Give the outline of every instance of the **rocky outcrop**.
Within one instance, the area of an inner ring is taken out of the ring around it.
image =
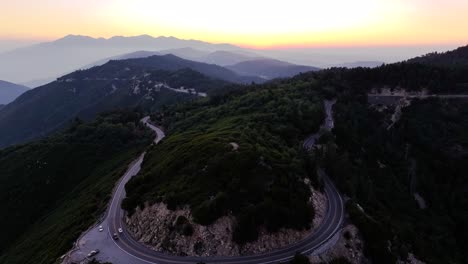
[[[311,263],[327,263],[333,260],[341,259],[345,259],[349,262],[355,264],[365,263],[369,263],[365,257],[363,253],[364,243],[361,237],[358,229],[352,224],[347,224],[341,231],[336,234],[334,238],[335,242],[334,246],[327,250],[316,255],[310,257]]]
[[[202,256],[233,256],[260,253],[283,247],[300,240],[306,237],[316,227],[320,224],[325,214],[327,201],[325,195],[317,191],[313,191],[310,200],[311,205],[315,210],[315,216],[311,230],[302,230],[282,229],[274,233],[269,233],[265,230],[260,230],[259,238],[255,242],[247,243],[241,246],[232,241],[232,236],[233,226],[235,219],[233,216],[225,216],[220,218],[212,224],[207,226],[199,225],[193,222],[193,218],[189,208],[180,209],[173,211],[169,210],[164,203],[157,203],[152,205],[148,205],[143,209],[137,209],[135,213],[130,217],[126,217],[126,222],[129,232],[138,240],[154,250],[179,255]]]

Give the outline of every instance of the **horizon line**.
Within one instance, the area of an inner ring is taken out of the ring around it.
[[[174,39],[186,41],[195,41],[218,45],[229,45],[244,49],[263,50],[287,50],[310,49],[319,49],[336,48],[340,49],[353,48],[404,48],[415,47],[413,48],[422,47],[443,47],[454,46],[459,47],[468,46],[468,40],[463,43],[449,42],[427,43],[395,43],[391,44],[377,43],[311,43],[307,44],[301,43],[263,45],[254,45],[242,43],[217,42],[213,42],[200,39],[186,38],[182,38],[172,35],[164,35],[154,36],[149,34],[127,35],[116,35],[109,37],[95,36],[70,33],[72,34],[67,34],[61,37],[42,37],[38,38],[21,36],[22,37],[10,37],[6,36],[4,37],[0,36],[0,42],[6,41],[30,42],[34,45],[58,41],[70,37],[76,37],[89,38],[95,40],[110,40],[114,38],[128,38],[149,37],[155,39],[161,38]]]

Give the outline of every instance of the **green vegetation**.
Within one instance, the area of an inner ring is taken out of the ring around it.
[[[342,93],[365,94],[374,88],[379,88],[404,89],[410,91],[418,91],[425,88],[434,93],[461,93],[466,92],[468,81],[468,65],[464,67],[451,68],[421,64],[413,63],[396,63],[373,68],[357,68],[353,69],[335,68],[314,73],[308,73],[297,76],[296,79],[308,76],[313,76],[322,83],[323,88],[333,93]]]
[[[155,56],[148,58],[112,61],[103,65],[85,70],[80,70],[66,75],[48,84],[29,91],[21,96],[14,102],[2,108],[0,112],[0,148],[25,142],[45,136],[67,127],[70,120],[76,117],[86,120],[93,120],[98,113],[120,109],[139,109],[143,111],[159,111],[161,107],[196,98],[185,93],[176,92],[155,86],[157,84],[164,83],[174,88],[193,88],[200,92],[212,94],[231,89],[229,81],[237,82],[243,82],[243,78],[232,72],[219,66],[188,61],[169,55],[165,56]]]
[[[468,233],[467,225],[468,217],[467,209],[468,200],[466,195],[468,168],[468,105],[463,100],[417,100],[404,110],[400,121],[391,129],[387,130],[390,111],[379,112],[369,107],[363,97],[342,94],[335,107],[335,130],[337,149],[330,146],[326,159],[327,170],[341,189],[352,199],[347,206],[351,219],[358,227],[366,240],[366,254],[377,263],[395,263],[397,259],[406,259],[409,251],[428,263],[467,263],[464,254],[468,249],[464,241]],[[427,203],[427,208],[420,208],[414,195],[417,191]]]
[[[409,62],[413,62],[441,66],[455,68],[464,67],[468,66],[468,46],[460,47],[454,50],[441,53],[436,52],[432,53],[419,57],[409,60]]]
[[[307,167],[310,156],[302,149],[301,142],[308,134],[316,131],[324,118],[322,96],[314,79],[308,80],[287,81],[261,86],[253,86],[243,91],[234,91],[229,94],[168,109],[155,117],[167,128],[169,134],[162,143],[148,152],[140,174],[133,178],[126,186],[128,198],[124,200],[122,207],[132,213],[137,206],[143,207],[145,202],[153,203],[163,201],[172,209],[186,205],[190,206],[196,222],[205,225],[209,224],[224,215],[231,214],[238,220],[234,228],[233,240],[240,243],[255,240],[258,235],[258,227],[263,226],[270,231],[275,231],[282,227],[299,229],[308,228],[314,215],[313,210],[308,202],[310,191],[304,183],[304,177],[315,177],[314,170]]]
[[[69,249],[81,233],[92,225],[105,210],[113,187],[130,163],[151,141],[153,134],[139,123],[140,115],[132,112],[114,112],[98,117],[94,122],[86,123],[76,120],[72,126],[63,132],[36,142],[8,148],[0,151],[0,202],[3,212],[0,221],[3,230],[0,239],[0,263],[52,263]]]
[[[468,235],[467,195],[468,153],[468,104],[459,101],[437,100],[416,101],[404,110],[400,121],[387,130],[391,110],[378,111],[368,107],[366,94],[370,89],[386,87],[413,90],[428,88],[431,92],[454,93],[466,91],[468,75],[465,67],[450,68],[431,65],[405,63],[387,65],[373,69],[333,69],[299,75],[293,78],[239,89],[182,67],[175,61],[171,69],[160,68],[169,62],[153,60],[133,60],[129,62],[110,62],[107,66],[74,73],[56,82],[31,91],[0,111],[0,146],[46,134],[66,126],[67,120],[76,116],[91,118],[98,112],[119,107],[162,110],[152,117],[167,130],[168,137],[148,151],[141,173],[126,185],[128,196],[121,205],[130,213],[147,203],[165,202],[171,210],[188,205],[197,223],[206,225],[225,215],[233,215],[237,220],[232,228],[234,241],[242,244],[256,239],[260,226],[274,232],[282,227],[300,229],[308,228],[315,213],[308,202],[310,191],[303,181],[308,177],[316,187],[321,187],[315,173],[317,164],[323,165],[343,193],[350,197],[347,209],[353,223],[357,225],[366,242],[365,253],[376,263],[394,263],[407,257],[410,252],[428,263],[466,263],[464,255],[468,248],[464,240]],[[82,231],[92,225],[104,210],[113,186],[128,164],[149,143],[151,136],[138,121],[141,116],[134,113],[119,112],[99,117],[94,123],[75,122],[64,132],[36,142],[0,150],[0,203],[4,209],[0,222],[4,230],[0,239],[0,263],[52,263],[69,248]],[[301,144],[304,138],[318,129],[324,118],[322,99],[339,97],[335,109],[335,129],[318,140],[325,146],[316,158],[303,150]],[[156,78],[175,86],[200,84],[214,96],[174,106],[165,106],[190,98],[185,95],[162,90],[158,93],[151,84]],[[179,234],[190,236],[194,230],[186,218],[179,218],[173,227]],[[202,71],[234,77],[231,73],[209,66],[197,64]],[[428,208],[420,208],[414,197],[417,192],[425,201]],[[137,90],[132,76],[136,76],[141,85]]]
[[[393,109],[380,112],[369,108],[366,95],[371,89],[387,87],[417,91],[427,87],[432,93],[467,93],[468,71],[466,63],[457,63],[454,53],[466,52],[466,47],[449,53],[435,55],[430,58],[446,62],[442,64],[425,61],[413,61],[419,63],[401,63],[386,65],[373,69],[359,68],[350,70],[334,69],[300,75],[292,79],[315,78],[325,92],[330,96],[334,95],[340,97],[335,107],[335,123],[336,149],[332,138],[328,135],[318,141],[327,145],[325,158],[321,160],[340,189],[352,198],[347,207],[351,218],[363,234],[366,242],[366,254],[376,263],[395,263],[397,259],[406,259],[409,251],[428,263],[467,263],[463,256],[468,249],[464,240],[468,233],[466,208],[468,204],[466,197],[468,168],[467,164],[468,106],[464,100],[437,100],[415,101],[412,106],[404,109],[401,119],[392,129],[387,130]],[[422,196],[428,206],[421,210],[415,198],[416,193]]]

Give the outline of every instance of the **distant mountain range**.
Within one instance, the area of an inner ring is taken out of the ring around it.
[[[302,72],[316,71],[320,69],[316,67],[298,65],[292,64],[285,62],[277,60],[269,59],[258,59],[256,60],[252,60],[240,62],[236,64],[226,67],[229,69],[241,75],[249,74],[258,76],[267,80],[276,78],[289,77],[296,75]]]
[[[110,60],[149,57],[147,56],[172,54],[185,59],[223,66],[229,66],[247,61],[266,60],[271,58],[260,55],[254,51],[228,44],[215,44],[194,40],[184,40],[171,37],[153,37],[145,35],[134,37],[113,37],[109,39],[70,35],[56,41],[38,44],[29,47],[17,49],[0,55],[0,79],[11,81],[33,88],[49,83],[58,77],[78,69],[84,69],[104,64]],[[256,69],[261,74],[246,74],[264,76],[265,69]],[[291,73],[282,73],[278,76],[291,76]],[[269,63],[258,66],[265,67],[271,67]],[[292,64],[285,72],[290,72]],[[281,69],[272,69],[271,71],[276,72]],[[272,75],[276,77],[277,73]]]
[[[224,66],[226,68],[242,76],[254,76],[258,78],[252,81],[261,82],[275,78],[286,77],[291,77],[302,72],[313,71],[320,70],[316,67],[297,65],[282,61],[261,57],[252,53],[241,53],[226,51],[205,52],[189,48],[184,48],[182,49],[178,49],[166,50],[158,52],[142,51],[135,52],[101,60],[90,65],[84,68],[87,68],[97,65],[101,65],[110,60],[122,60],[132,58],[139,58],[148,57],[153,55],[166,54],[170,54],[189,60]],[[227,80],[237,82],[236,80],[229,79]]]
[[[110,58],[140,51],[151,52],[158,52],[151,55],[172,54],[190,60],[215,64],[222,66],[228,66],[247,61],[263,59],[275,59],[296,64],[325,68],[333,66],[352,68],[358,66],[371,67],[378,66],[381,61],[394,62],[433,50],[447,50],[446,46],[432,49],[431,47],[421,48],[402,47],[398,48],[375,48],[371,49],[359,48],[319,48],[263,49],[265,50],[244,48],[229,44],[214,44],[196,40],[185,40],[172,37],[153,37],[146,35],[131,37],[93,38],[85,36],[69,35],[55,41],[47,42],[17,49],[0,54],[0,79],[24,85],[33,88],[47,83],[67,73],[93,65],[102,65]]]
[[[87,70],[80,70],[64,76],[51,83],[31,90],[25,93],[12,103],[0,110],[0,147],[16,144],[47,135],[67,125],[70,120],[76,117],[91,119],[98,113],[120,108],[129,108],[138,107],[150,110],[193,97],[198,92],[200,96],[221,89],[232,83],[250,83],[258,78],[241,76],[225,68],[215,65],[185,60],[172,55],[164,55],[145,58],[122,60],[113,60],[101,66],[94,67]]]
[[[43,43],[24,48],[17,49],[9,52],[0,54],[0,79],[11,81],[17,83],[24,83],[36,80],[48,79],[52,79],[80,68],[96,61],[107,58],[137,51],[139,50],[156,51],[185,48],[189,47],[206,52],[212,52],[220,50],[231,51],[241,50],[241,48],[228,44],[215,44],[194,40],[183,40],[172,37],[153,37],[145,35],[134,37],[113,37],[109,39],[100,38],[96,39],[91,37],[70,35],[52,42]]]
[[[0,105],[5,105],[11,102],[17,98],[19,96],[25,92],[29,90],[29,88],[25,86],[19,85],[12,83],[0,80]]]
[[[92,66],[101,65],[111,60],[120,60],[132,58],[142,58],[151,56],[156,55],[166,55],[171,54],[181,58],[194,61],[223,66],[231,65],[237,63],[245,61],[252,60],[259,57],[254,55],[250,56],[243,54],[234,52],[226,51],[221,51],[209,52],[198,50],[191,48],[182,48],[178,49],[173,49],[158,51],[138,51],[130,53],[112,57],[100,60],[89,65],[84,68],[87,68]]]

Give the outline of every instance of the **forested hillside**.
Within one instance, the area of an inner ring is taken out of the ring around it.
[[[436,53],[431,53],[415,58],[408,60],[408,62],[417,63],[448,67],[453,67],[468,66],[468,46],[463,46],[465,47],[460,47],[454,50],[440,53],[434,52]]]
[[[468,203],[466,195],[468,169],[467,165],[468,155],[468,103],[462,100],[430,100],[414,101],[411,106],[404,109],[401,119],[389,130],[388,123],[393,109],[378,111],[367,104],[366,97],[349,94],[341,96],[335,107],[335,133],[337,148],[330,144],[325,161],[328,171],[343,192],[350,196],[348,211],[351,215],[351,220],[358,226],[366,241],[366,253],[377,263],[394,263],[398,259],[405,259],[410,252],[427,263],[466,263],[465,253],[468,249],[464,241],[468,233],[467,225],[468,217],[466,210]]]
[[[199,92],[211,94],[224,89],[230,84],[226,81],[217,79],[213,76],[223,77],[225,73],[232,77],[237,75],[222,67],[184,60],[173,56],[155,56],[143,59],[134,59],[109,62],[101,66],[79,71],[66,75],[47,85],[33,89],[22,95],[13,103],[4,107],[0,112],[0,148],[14,144],[22,143],[34,139],[46,136],[52,132],[62,129],[68,125],[70,120],[77,117],[87,120],[91,120],[100,112],[118,109],[128,109],[137,108],[154,111],[164,106],[196,97]],[[191,93],[180,91],[182,87],[192,89]],[[205,75],[193,69],[195,69],[213,75]]]
[[[316,131],[323,120],[324,116],[321,91],[314,80],[287,81],[265,85],[255,86],[206,100],[171,108],[155,117],[166,129],[169,134],[161,144],[151,149],[147,155],[140,174],[131,180],[126,186],[128,196],[123,203],[123,208],[132,213],[137,206],[143,207],[145,202],[153,203],[163,201],[172,210],[189,204],[196,222],[205,225],[211,223],[223,215],[232,214],[237,218],[237,224],[234,228],[233,239],[239,243],[256,240],[259,227],[264,226],[270,231],[275,231],[282,227],[301,229],[309,227],[314,214],[309,203],[310,191],[304,182],[304,178],[310,178],[316,181],[315,171],[309,157],[302,148],[301,141],[309,134]]]
[[[68,99],[84,90],[82,99],[97,93],[121,93],[122,97],[106,97],[102,104],[134,106],[154,111],[153,119],[166,130],[167,136],[160,144],[150,149],[139,174],[126,185],[127,196],[122,205],[131,215],[139,207],[159,202],[165,202],[171,210],[189,206],[196,223],[206,225],[225,215],[234,215],[233,240],[240,244],[256,239],[260,228],[273,232],[283,227],[299,229],[308,228],[315,213],[309,204],[310,190],[304,181],[308,177],[316,187],[320,186],[315,170],[318,163],[325,168],[339,188],[349,198],[348,213],[364,237],[366,255],[376,263],[394,263],[412,253],[428,263],[466,263],[463,257],[467,249],[463,240],[467,233],[466,196],[468,111],[466,101],[457,100],[414,100],[392,127],[388,127],[394,108],[370,107],[366,95],[370,90],[387,87],[417,91],[425,88],[434,93],[466,93],[467,71],[463,66],[453,70],[442,67],[419,64],[401,63],[370,69],[334,69],[305,73],[292,78],[265,84],[235,87],[188,69],[174,71],[156,70],[150,71],[136,67],[122,68],[121,62],[109,62],[110,68],[97,68],[73,73],[42,89],[57,92],[58,96],[43,106],[46,110],[62,104],[73,105]],[[120,112],[100,117],[93,123],[76,122],[64,132],[37,142],[8,148],[0,152],[0,196],[7,213],[0,222],[7,229],[0,240],[0,263],[49,263],[67,250],[82,230],[92,225],[104,208],[111,189],[128,163],[151,139],[139,123],[139,114]],[[204,83],[218,92],[218,85],[225,89],[221,93],[171,106],[154,107],[152,100],[128,104],[113,98],[169,93],[163,89],[157,92],[151,88],[154,82],[176,85]],[[314,155],[307,154],[300,143],[318,129],[324,118],[323,99],[338,98],[335,108],[335,130],[318,141],[326,146]],[[21,104],[49,94],[28,92],[31,96],[18,99]],[[93,107],[88,117],[107,108]],[[91,80],[95,85],[72,89]],[[28,109],[27,114],[32,116],[40,107]],[[76,112],[70,111],[67,118],[76,117]],[[119,91],[118,85],[131,85]],[[54,120],[54,114],[49,114],[47,120]],[[30,218],[38,220],[29,226]]]
[[[355,92],[362,93],[366,93],[373,89],[385,88],[398,89],[403,89],[409,91],[418,91],[425,89],[432,93],[468,93],[468,67],[458,67],[451,69],[443,67],[414,63],[395,63],[373,68],[360,68],[350,69],[336,68],[319,72],[315,76],[320,79],[328,86],[343,91],[351,89]]]
[[[445,249],[453,253],[454,260],[458,260],[463,248],[454,231],[464,228],[453,229],[452,223],[462,223],[463,214],[453,214],[444,219],[445,208],[462,208],[463,201],[439,195],[444,170],[449,171],[454,178],[442,191],[447,194],[451,188],[461,193],[464,173],[468,172],[461,161],[467,158],[464,133],[466,129],[465,104],[457,101],[447,103],[430,101],[416,102],[404,112],[403,118],[390,130],[386,130],[393,110],[378,112],[367,105],[367,93],[370,89],[388,87],[417,91],[425,88],[434,93],[464,92],[462,84],[467,77],[465,68],[452,72],[439,67],[402,63],[370,69],[334,69],[302,74],[290,79],[264,85],[254,86],[222,96],[169,109],[155,117],[169,132],[167,139],[150,153],[141,173],[127,185],[128,197],[122,206],[131,213],[138,206],[142,207],[145,202],[166,202],[171,209],[186,205],[190,205],[197,223],[208,224],[231,210],[238,219],[234,239],[240,242],[255,240],[258,226],[267,226],[272,232],[280,227],[302,228],[308,217],[301,202],[308,195],[292,180],[311,174],[299,142],[318,127],[323,116],[321,101],[324,97],[338,97],[334,134],[338,148],[328,147],[321,160],[344,193],[351,197],[350,210],[354,222],[361,228],[366,240],[368,256],[380,263],[405,258],[410,251],[423,259],[437,262]],[[415,160],[418,170],[413,182],[409,180],[409,160]],[[360,204],[372,219],[366,223],[355,210],[356,203]],[[428,209],[418,209],[415,193],[427,199]],[[428,152],[426,148],[435,149],[430,144],[438,141],[437,148],[447,148],[447,153]],[[428,250],[437,240],[445,238],[443,243],[433,251]],[[461,155],[451,160],[447,154],[451,148]],[[387,240],[392,242],[392,251],[386,252]],[[417,232],[425,232],[428,237],[416,237]],[[322,143],[333,139],[323,138]]]
[[[128,164],[152,141],[152,133],[139,122],[141,116],[133,112],[113,112],[98,117],[94,122],[87,123],[77,120],[63,132],[32,143],[11,147],[0,151],[0,203],[2,210],[0,221],[3,230],[0,239],[0,263],[18,264],[33,263],[52,263],[65,252],[70,249],[75,239],[95,222],[106,207],[113,186],[122,175]]]

